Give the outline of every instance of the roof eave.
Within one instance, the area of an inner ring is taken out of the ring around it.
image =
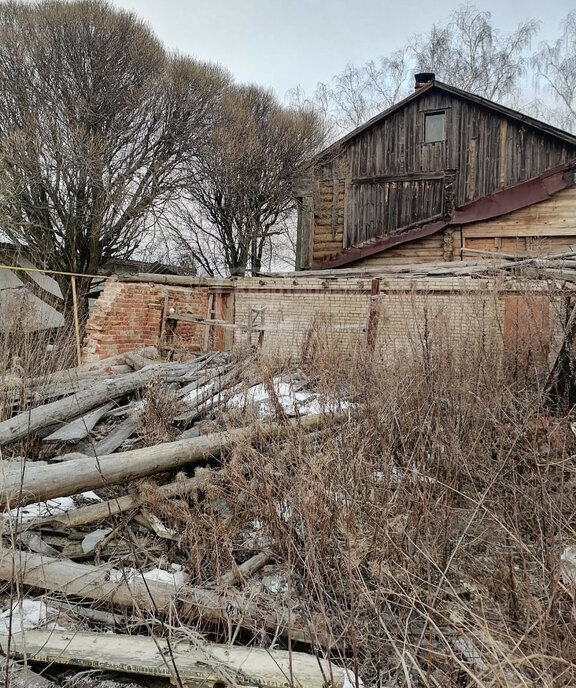
[[[458,97],[470,100],[480,105],[535,128],[539,129],[576,147],[576,136],[551,125],[485,98],[457,88],[435,79],[428,84],[414,91],[405,98],[394,105],[373,117],[365,123],[339,139],[314,157],[312,162],[318,162],[338,151],[344,144],[414,100],[420,98],[424,94],[435,88],[449,93]]]

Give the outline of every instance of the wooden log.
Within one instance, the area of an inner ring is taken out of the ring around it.
[[[271,552],[264,551],[255,555],[240,565],[235,567],[221,577],[220,581],[223,586],[231,585],[238,581],[242,581],[247,578],[251,577],[253,575],[264,566],[274,561],[274,557]]]
[[[58,599],[51,598],[46,601],[50,608],[54,608],[62,609],[68,616],[85,618],[95,622],[109,626],[119,626],[124,622],[124,617],[119,614],[115,614],[72,603]]]
[[[70,396],[27,411],[0,423],[0,447],[23,438],[48,424],[60,421],[66,421],[88,411],[104,402],[117,398],[142,387],[155,378],[160,378],[166,381],[185,378],[191,367],[184,364],[157,364],[133,373],[93,384],[89,389],[81,391]]]
[[[196,380],[185,385],[179,390],[177,396],[182,397],[198,390],[202,387],[206,385],[212,380],[221,376],[230,371],[231,367],[230,365],[225,365],[223,366],[216,366],[207,370],[203,370]]]
[[[110,580],[110,566],[93,566],[29,553],[0,550],[0,580],[18,580],[24,585],[38,589],[137,610],[158,613],[176,612],[180,619],[199,619],[216,623],[228,623],[252,630],[264,629],[272,633],[288,634],[292,640],[330,647],[335,644],[331,634],[324,630],[321,620],[315,619],[310,625],[310,631],[294,613],[290,614],[282,610],[267,611],[258,605],[253,598],[247,599],[235,594],[225,594],[190,586],[182,586],[177,589],[170,583],[146,580],[140,575],[131,578],[127,576],[118,581]]]
[[[256,685],[265,688],[293,688],[300,685],[309,688],[342,688],[346,676],[343,669],[313,655],[298,652],[226,645],[197,641],[157,639],[145,636],[133,636],[84,632],[31,630],[20,633],[0,635],[0,648],[5,651],[10,640],[10,649],[15,655],[39,662],[63,664],[102,670],[110,670],[142,675],[170,678],[172,683],[192,688],[220,685]]]
[[[84,378],[93,378],[102,375],[104,371],[117,365],[123,365],[126,363],[124,354],[120,354],[115,356],[84,364],[80,366],[59,371],[43,376],[26,379],[26,385],[36,387],[59,382],[67,382]]]
[[[209,457],[219,456],[222,451],[238,442],[249,442],[257,435],[265,436],[297,427],[308,429],[317,427],[325,421],[325,416],[319,414],[291,420],[283,424],[271,423],[246,427],[119,453],[93,458],[92,457],[41,467],[35,470],[32,463],[27,465],[22,476],[10,472],[0,476],[0,506],[12,508],[56,497],[70,496],[84,491],[127,482],[140,477],[178,468],[184,465],[201,462]]]

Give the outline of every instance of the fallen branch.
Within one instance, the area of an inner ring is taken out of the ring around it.
[[[233,569],[221,576],[221,584],[226,586],[234,584],[237,581],[241,581],[252,576],[253,575],[264,566],[274,561],[274,557],[271,552],[264,551],[255,555],[239,566],[232,567]]]
[[[73,528],[90,523],[94,523],[138,507],[146,503],[147,499],[145,495],[135,494],[133,495],[126,495],[106,501],[92,504],[56,515],[36,519],[22,524],[27,529],[41,528],[48,526],[61,526],[67,528]],[[196,483],[195,478],[180,480],[155,488],[156,493],[166,498],[188,492]]]

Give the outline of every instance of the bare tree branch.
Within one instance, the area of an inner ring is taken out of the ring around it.
[[[221,103],[220,115],[205,140],[205,144],[191,163],[187,197],[181,206],[180,223],[175,232],[175,239],[183,250],[190,252],[207,274],[243,275],[248,271],[254,274],[260,273],[270,238],[286,232],[285,219],[293,212],[295,205],[293,187],[295,179],[311,155],[324,141],[323,128],[318,117],[308,109],[283,108],[269,91],[253,86],[229,88]]]

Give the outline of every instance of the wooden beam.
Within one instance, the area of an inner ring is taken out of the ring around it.
[[[29,630],[22,633],[0,634],[0,650],[37,662],[62,664],[109,671],[128,672],[134,674],[169,678],[177,684],[192,688],[220,685],[235,685],[260,686],[264,688],[290,688],[305,686],[309,688],[342,688],[346,676],[343,669],[311,654],[263,648],[223,645],[203,641],[171,640],[144,636],[60,631]]]

